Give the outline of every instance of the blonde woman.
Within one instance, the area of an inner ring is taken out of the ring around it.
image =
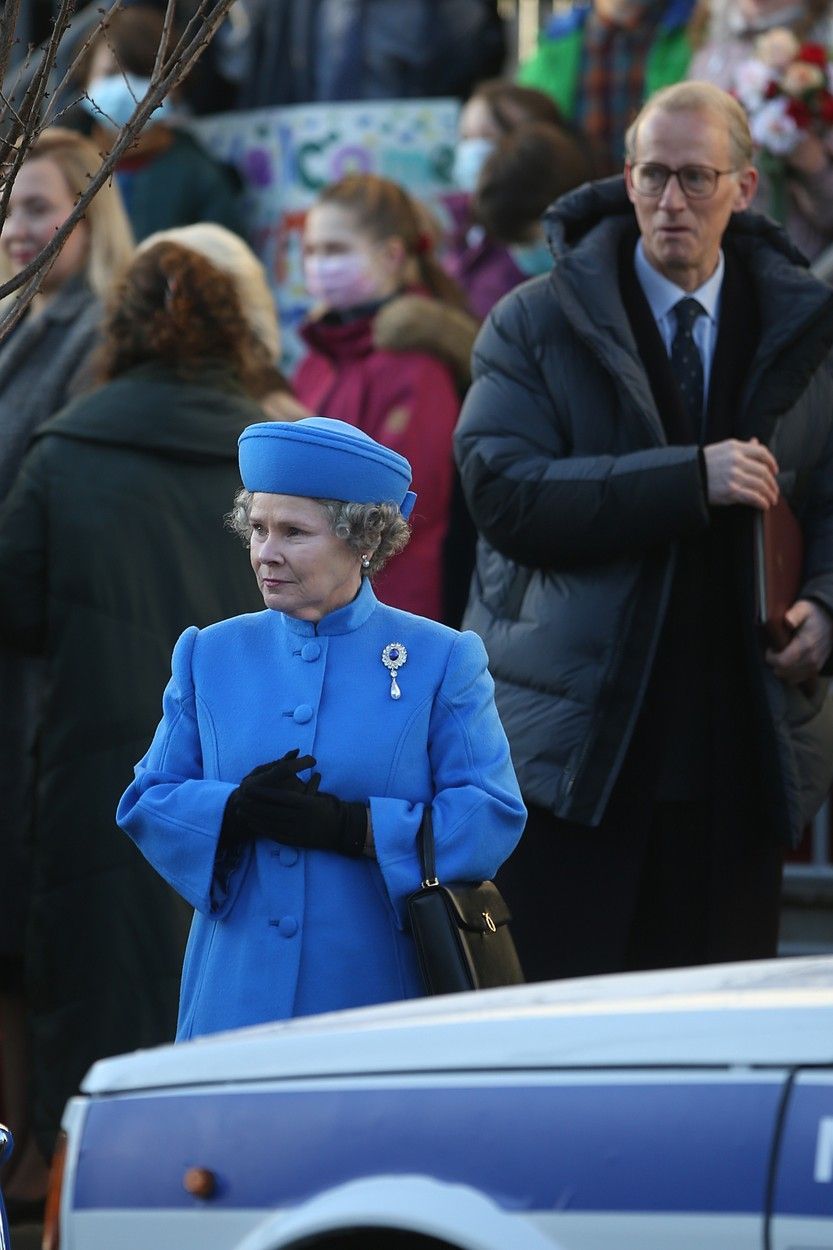
[[[132,234],[118,190],[107,184],[97,194],[50,267],[22,322],[0,346],[0,501],[7,496],[31,433],[81,388],[87,358],[95,340],[101,303],[113,277],[127,267],[133,252]],[[100,163],[100,155],[89,141],[74,132],[56,127],[45,130],[33,145],[14,182],[0,236],[0,279],[6,280],[27,266],[47,245],[68,216]],[[0,314],[17,298],[13,293],[0,306]]]

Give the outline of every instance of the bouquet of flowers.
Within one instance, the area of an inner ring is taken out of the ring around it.
[[[833,124],[833,74],[826,49],[821,44],[800,42],[792,32],[784,28],[775,28],[760,36],[755,43],[755,57],[744,62],[738,68],[734,93],[747,112],[753,140],[763,153],[782,158],[792,152],[808,132],[823,137]]]

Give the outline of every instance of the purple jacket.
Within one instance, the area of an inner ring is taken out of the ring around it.
[[[446,203],[452,218],[453,226],[443,257],[443,265],[448,273],[465,291],[471,312],[482,321],[499,299],[529,276],[521,270],[506,247],[488,237],[482,229],[470,220],[468,196],[456,195]]]

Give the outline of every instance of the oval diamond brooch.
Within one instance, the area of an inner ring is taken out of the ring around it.
[[[393,642],[384,647],[381,657],[383,664],[389,672],[391,677],[390,697],[398,700],[401,696],[401,691],[397,681],[397,671],[407,662],[407,651],[403,644],[397,642]]]

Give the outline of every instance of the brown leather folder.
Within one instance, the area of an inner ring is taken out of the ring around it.
[[[783,494],[775,505],[766,511],[756,511],[754,518],[754,564],[758,623],[763,627],[768,642],[774,650],[782,650],[789,642],[793,632],[785,619],[786,613],[799,596],[802,576],[804,552],[803,537],[800,526]]]

